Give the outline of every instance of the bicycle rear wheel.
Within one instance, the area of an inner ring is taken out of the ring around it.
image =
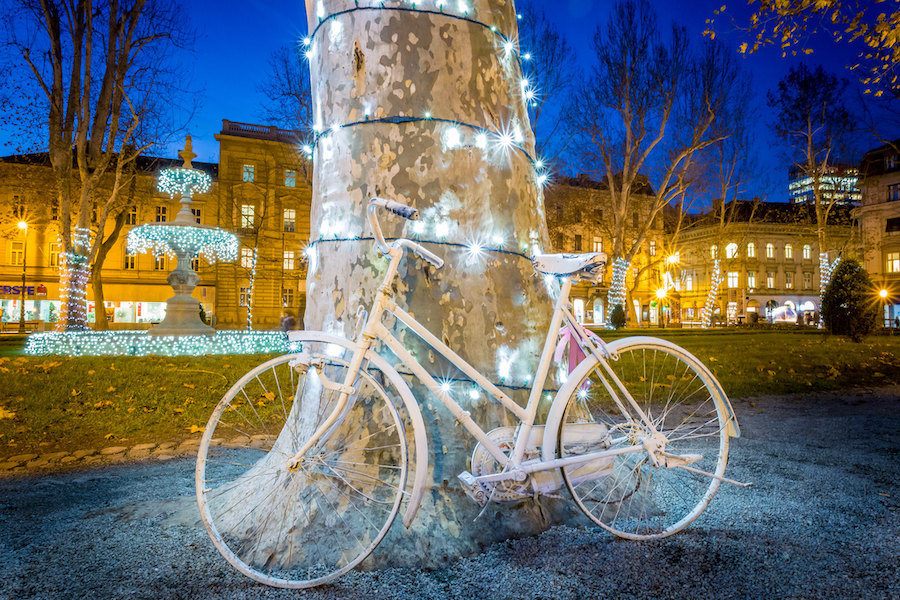
[[[208,422],[199,451],[196,472],[196,489],[201,517],[217,549],[236,569],[264,584],[287,588],[313,587],[335,579],[361,563],[383,539],[397,515],[404,491],[407,473],[407,447],[402,421],[395,407],[375,376],[367,371],[365,362],[354,385],[355,391],[343,415],[294,472],[288,468],[290,459],[334,408],[340,393],[328,389],[327,382],[343,383],[347,370],[346,350],[332,345],[307,343],[302,354],[287,355],[265,362],[244,375],[221,400]]]
[[[693,457],[687,466],[716,475],[712,477],[672,466],[654,465],[647,452],[623,454],[607,460],[605,465],[591,464],[562,468],[563,477],[577,504],[589,519],[617,536],[630,539],[654,539],[669,536],[685,528],[703,512],[717,491],[726,467],[729,449],[728,412],[712,374],[694,357],[674,344],[644,338],[634,341],[626,339],[610,344],[619,357],[609,362],[610,367],[667,442],[665,448],[667,455]],[[579,439],[578,424],[601,424],[606,438],[593,451],[638,445],[646,430],[635,414],[625,418],[602,383],[602,368],[598,363],[589,372],[568,401],[560,426],[558,455],[565,457],[584,452],[584,443],[564,443]]]

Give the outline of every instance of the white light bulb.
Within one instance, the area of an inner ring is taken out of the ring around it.
[[[440,238],[445,238],[449,233],[449,224],[446,222],[441,222],[435,225],[435,235]]]
[[[313,58],[314,54],[313,50],[311,48],[304,53],[304,55],[307,60],[311,60]]]
[[[528,79],[527,78],[523,78],[520,82],[521,87],[523,90],[529,87],[530,83]]]
[[[425,223],[421,221],[417,221],[412,223],[412,232],[417,235],[424,233],[425,227]]]
[[[514,45],[512,41],[511,40],[507,40],[505,41],[504,41],[502,46],[506,56],[509,56],[514,50]]]
[[[488,138],[487,134],[483,133],[478,133],[475,137],[475,146],[483,150],[487,148]]]
[[[340,130],[342,126],[340,123],[336,122],[331,126],[331,132],[334,133]]]
[[[424,118],[430,120],[432,117],[432,113],[429,111],[428,111],[424,113]]]
[[[469,390],[469,398],[472,400],[477,400],[480,396],[480,394],[477,389],[473,388]]]
[[[501,132],[498,137],[498,142],[502,148],[507,149],[511,148],[514,143],[514,139],[511,133],[505,132]]]
[[[537,170],[542,170],[545,166],[545,162],[541,159],[537,159],[534,165]]]
[[[530,61],[532,57],[532,54],[529,52],[522,55],[522,59],[526,61]]]
[[[461,145],[461,136],[458,128],[454,127],[450,127],[445,133],[444,137],[444,141],[447,147],[451,149],[455,148]]]
[[[451,390],[451,385],[450,383],[445,381],[445,382],[440,383],[440,389],[445,393],[449,393]]]
[[[302,43],[305,47],[309,47],[311,44],[312,39],[308,36],[304,38]]]

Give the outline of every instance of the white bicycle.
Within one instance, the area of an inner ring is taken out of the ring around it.
[[[374,350],[378,342],[395,354],[401,366],[438,398],[476,441],[469,470],[458,476],[469,497],[482,504],[557,492],[564,484],[589,520],[618,536],[636,540],[662,538],[684,529],[703,512],[723,481],[745,486],[725,477],[730,438],[739,436],[739,428],[728,399],[711,372],[691,354],[668,341],[647,337],[624,338],[607,344],[590,335],[572,315],[568,299],[573,280],[595,277],[605,269],[606,256],[601,253],[577,255],[540,255],[533,259],[538,272],[560,278],[560,290],[526,407],[519,405],[395,303],[391,286],[407,249],[438,270],[444,261],[420,245],[407,239],[385,241],[375,213],[382,208],[408,219],[417,219],[417,210],[389,200],[373,198],[367,212],[377,248],[391,260],[357,340],[306,330],[293,336],[301,351],[267,361],[244,375],[217,405],[204,432],[196,466],[196,492],[202,519],[217,549],[236,569],[264,584],[289,588],[313,587],[337,578],[363,561],[385,536],[406,499],[403,523],[409,528],[420,505],[429,471],[427,433],[417,400],[399,371]],[[563,323],[586,355],[556,393],[544,425],[535,424],[539,403]],[[391,315],[466,376],[465,383],[438,382],[382,322]],[[519,420],[519,426],[483,431],[453,395],[491,396]],[[414,475],[408,486],[410,461]],[[415,447],[411,460],[408,441]]]

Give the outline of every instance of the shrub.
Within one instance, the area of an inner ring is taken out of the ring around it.
[[[832,334],[849,336],[854,342],[860,342],[864,336],[872,332],[876,325],[879,307],[873,295],[873,285],[867,273],[857,261],[846,258],[839,263],[825,292],[822,303],[822,316],[826,327]]]
[[[611,326],[615,329],[619,329],[625,326],[627,322],[626,316],[622,305],[616,303],[611,312],[609,321]]]

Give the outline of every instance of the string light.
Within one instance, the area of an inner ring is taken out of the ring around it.
[[[713,261],[710,286],[704,306],[701,310],[701,328],[710,328],[714,314],[716,301],[718,294],[718,290],[722,280],[721,275],[721,268],[720,259],[716,258]]]
[[[193,356],[204,355],[284,353],[291,351],[291,345],[284,332],[253,332],[219,331],[214,335],[176,336],[152,336],[146,331],[85,331],[81,332],[60,332],[36,333],[28,336],[24,352],[29,355],[99,356]]]
[[[91,230],[87,228],[76,227],[73,233],[72,244],[72,250],[62,254],[62,267],[64,275],[60,282],[60,296],[63,313],[60,321],[69,331],[82,331],[88,329],[87,318],[87,286],[91,271],[89,254]]]
[[[252,252],[251,265],[246,302],[247,306],[247,330],[248,332],[252,330],[253,318],[253,313],[252,308],[253,304],[254,290],[257,268],[258,248],[254,247]]]
[[[199,254],[212,264],[217,261],[232,262],[237,259],[239,246],[238,238],[234,234],[217,228],[156,223],[148,223],[132,229],[127,236],[126,246],[128,254],[151,253],[158,255],[176,255],[181,252],[195,256]]]
[[[828,252],[820,252],[819,256],[820,280],[820,286],[819,290],[820,304],[818,328],[823,328],[824,324],[821,308],[824,298],[826,290],[832,278],[834,271],[842,258],[839,256],[834,259],[834,261],[830,261]]]
[[[607,296],[607,301],[610,311],[617,305],[622,307],[624,312],[626,301],[626,279],[630,262],[620,257],[614,260],[613,265],[613,276]]]
[[[206,173],[197,169],[177,168],[170,168],[162,171],[158,178],[157,186],[160,191],[167,194],[171,197],[186,195],[190,196],[197,193],[205,193],[210,190],[212,181],[210,176]]]

